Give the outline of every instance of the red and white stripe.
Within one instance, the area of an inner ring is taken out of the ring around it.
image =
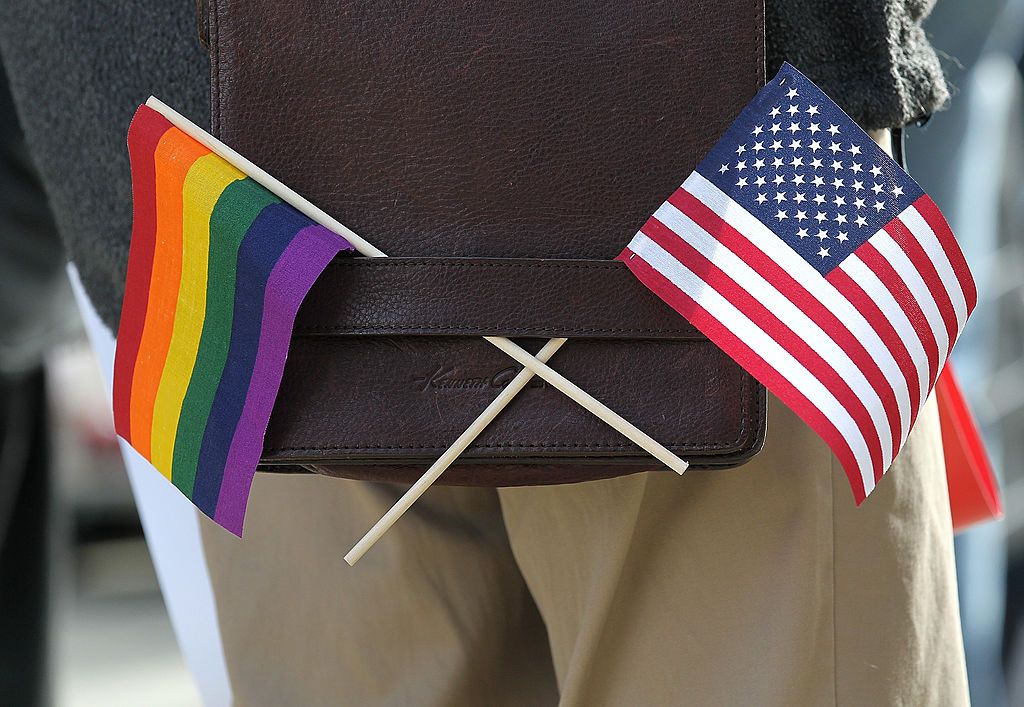
[[[640,279],[774,392],[826,440],[846,470],[858,504],[870,493],[901,447],[976,299],[974,284],[961,252],[941,215],[927,196],[922,197],[824,277],[758,220],[696,171],[651,217],[620,257]]]

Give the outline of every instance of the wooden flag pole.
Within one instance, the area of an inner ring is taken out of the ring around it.
[[[448,454],[463,441],[461,452],[525,385],[534,373],[540,377],[679,474],[687,470],[688,464],[596,399],[506,337],[483,337],[525,367],[514,380],[524,377],[517,389],[510,383],[445,454],[428,471],[416,484],[349,554],[366,543],[361,552],[354,556],[353,563],[373,543],[444,470],[459,454]],[[145,104],[164,116],[175,126],[214,152],[309,218],[342,236],[362,255],[368,257],[388,257],[383,252],[286,185],[156,98],[151,96]],[[565,341],[553,339],[547,343],[554,347],[549,356]],[[381,531],[373,535],[379,525]]]
[[[374,246],[280,181],[155,97],[151,95],[146,102],[147,106],[161,114],[176,127],[214,152],[258,183],[311,219],[345,238],[360,254],[369,257],[387,257],[385,253]]]
[[[530,369],[524,367],[504,388],[501,392],[457,439],[364,536],[343,558],[350,565],[354,565],[365,553],[411,506],[477,437],[482,431],[531,380],[534,374]],[[536,360],[546,363],[568,339],[562,338],[553,338],[546,343],[536,356]]]

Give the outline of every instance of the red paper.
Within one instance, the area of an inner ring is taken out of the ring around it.
[[[999,488],[987,453],[975,422],[950,364],[946,364],[936,384],[935,389],[938,405],[954,532],[960,532],[975,524],[988,520],[1002,518],[1003,511]]]

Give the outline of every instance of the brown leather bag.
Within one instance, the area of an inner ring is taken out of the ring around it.
[[[551,365],[696,467],[722,467],[741,463],[759,450],[766,426],[764,389],[640,284],[613,257],[706,152],[764,81],[762,8],[757,0],[536,3],[530,1],[460,3],[212,0],[209,5],[213,132],[390,255],[389,259],[339,258],[327,269],[299,313],[293,345],[264,449],[263,469],[288,470],[301,467],[336,476],[409,481],[417,477],[475,418],[519,368],[480,335],[512,336],[534,352],[551,336],[570,337]],[[560,393],[535,379],[441,479],[442,484],[518,485],[583,481],[659,467],[655,461]]]

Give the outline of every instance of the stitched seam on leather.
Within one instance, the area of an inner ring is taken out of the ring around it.
[[[362,331],[371,330],[390,331],[394,330],[403,331],[411,330],[420,331],[460,331],[477,332],[483,330],[500,330],[504,332],[542,332],[550,328],[541,326],[521,327],[499,324],[474,326],[470,325],[462,326],[434,323],[430,324],[403,325],[395,324],[310,325],[296,326],[296,336],[308,331],[329,332]],[[707,337],[694,330],[639,328],[564,328],[550,327],[558,332],[560,336],[578,338],[589,333],[658,333],[687,335],[689,341],[707,342]]]
[[[552,448],[583,449],[596,448],[623,451],[634,451],[638,448],[611,443],[543,443],[531,444],[511,442],[483,445],[473,445],[472,449],[491,449],[518,448],[523,450],[540,449],[547,450]],[[349,445],[328,445],[308,447],[274,447],[266,448],[264,452],[301,452],[343,450],[392,450],[421,449],[442,450],[446,447],[435,445],[392,445],[370,444],[351,444]],[[735,444],[721,442],[717,443],[703,442],[681,442],[677,443],[666,443],[666,447],[687,448],[719,449],[729,447]]]
[[[216,0],[211,0],[211,35],[212,56],[211,67],[213,75],[212,80],[214,95],[211,127],[215,135],[220,136],[221,130],[222,94],[220,76],[219,18],[220,12],[220,3]]]
[[[419,269],[426,267],[454,267],[515,268],[538,269],[543,268],[564,270],[569,269],[620,270],[617,260],[590,264],[566,262],[562,263],[542,262],[517,263],[485,262],[459,262],[455,261],[435,262],[428,258],[401,258],[402,262],[396,262],[397,258],[367,260],[342,257],[331,261],[330,265],[334,267],[413,267]]]
[[[506,449],[512,447],[522,449],[598,449],[608,451],[628,452],[637,449],[620,444],[609,444],[597,442],[589,443],[552,443],[526,444],[514,442],[506,442],[497,444],[481,445],[473,445],[476,450],[491,450]],[[393,450],[422,449],[439,450],[444,448],[433,445],[363,445],[326,445],[319,447],[268,447],[263,452],[327,452],[339,450]],[[731,442],[670,442],[665,446],[680,449],[724,449],[738,445],[749,430],[751,415],[744,413],[739,424],[739,431]],[[742,386],[742,406],[744,410],[749,408],[751,400],[751,384]]]
[[[765,9],[764,0],[758,0],[755,4],[754,23],[755,64],[754,71],[754,94],[766,83],[766,65],[765,19],[764,21]]]

